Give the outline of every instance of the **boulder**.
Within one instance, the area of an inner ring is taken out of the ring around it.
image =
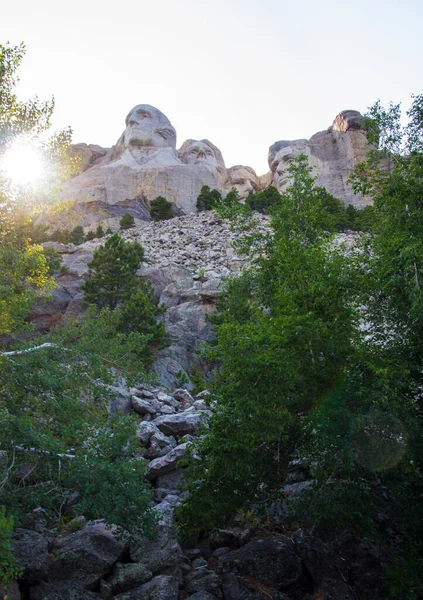
[[[257,581],[251,578],[244,580],[234,575],[228,574],[224,574],[222,578],[222,587],[224,600],[288,600],[286,596],[281,592],[275,589],[274,585],[267,585],[260,581]],[[307,600],[303,595],[300,600]]]
[[[153,480],[160,476],[175,470],[179,461],[183,458],[188,444],[184,443],[174,448],[167,454],[151,461],[149,465],[149,470],[147,474],[148,479]]]
[[[184,469],[178,469],[178,470],[167,473],[163,475],[159,475],[156,480],[156,488],[164,489],[173,494],[179,494],[184,483]]]
[[[184,556],[179,544],[175,539],[175,535],[173,529],[167,525],[157,525],[154,539],[139,538],[130,545],[130,559],[134,562],[141,563],[155,575],[166,570],[172,569],[184,561]]]
[[[134,589],[117,595],[114,600],[178,600],[179,592],[179,586],[178,579],[172,576],[160,575],[148,582]]]
[[[17,559],[19,564],[24,570],[22,578],[26,583],[32,584],[46,579],[48,570],[49,563],[48,540],[40,534],[32,530],[16,529],[12,536],[13,540],[13,552]]]
[[[175,448],[177,444],[175,438],[173,437],[166,436],[159,431],[157,432],[153,432],[150,438],[150,444],[148,449],[146,452],[145,457],[149,459],[155,459],[167,455]]]
[[[153,576],[150,570],[145,567],[145,565],[137,563],[118,563],[113,570],[113,574],[105,580],[103,579],[100,584],[100,594],[103,600],[111,600],[115,595],[137,587],[146,582],[152,579]]]
[[[186,389],[179,388],[174,391],[173,396],[175,399],[186,404],[193,404],[194,400],[194,399],[191,395]]]
[[[205,420],[203,415],[197,412],[189,412],[185,411],[174,415],[165,415],[154,420],[154,424],[166,435],[175,436],[182,436],[188,434],[198,434]]]
[[[160,406],[156,400],[152,399],[147,400],[136,396],[132,396],[132,406],[135,411],[136,412],[141,415],[151,414],[151,415],[155,416],[158,411],[160,410]]]
[[[66,580],[64,581],[56,581],[52,583],[44,583],[31,587],[30,592],[30,600],[101,600],[101,596],[97,593],[86,590],[80,582],[73,580]]]
[[[149,421],[144,421],[137,425],[136,437],[140,442],[140,444],[145,446],[148,445],[152,435],[161,433],[157,426],[153,422]]]
[[[58,539],[54,543],[52,553],[54,557],[49,569],[49,581],[76,580],[87,589],[93,589],[104,575],[108,574],[113,566],[117,562],[124,550],[124,545],[116,539],[110,531],[101,523],[86,526],[86,527],[68,536]]]
[[[210,543],[212,548],[229,547],[240,547],[246,544],[250,540],[251,536],[251,530],[248,528],[243,529],[240,528],[236,529],[218,529],[212,532],[210,536]]]
[[[241,548],[228,553],[219,559],[219,563],[221,572],[239,576],[248,576],[254,579],[273,585],[277,589],[281,589],[298,581],[302,574],[301,560],[297,554],[294,542],[288,539],[265,538],[252,540]]]
[[[222,598],[222,594],[218,575],[204,566],[192,569],[184,578],[185,589],[188,593],[207,592],[218,598]]]

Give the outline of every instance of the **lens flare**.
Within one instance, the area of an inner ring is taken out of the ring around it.
[[[386,471],[393,468],[401,461],[405,454],[407,449],[407,435],[404,427],[400,420],[394,416],[374,411],[362,417],[357,419],[351,424],[350,435],[350,441],[355,451],[358,462],[367,469],[374,472]]]
[[[0,167],[6,177],[11,180],[12,185],[17,186],[35,184],[42,177],[44,169],[44,163],[40,152],[35,147],[28,143],[15,143],[5,154],[1,161]]]

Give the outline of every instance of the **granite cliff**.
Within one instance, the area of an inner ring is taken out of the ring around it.
[[[238,165],[227,168],[221,151],[207,139],[198,140],[188,139],[176,150],[176,129],[163,113],[150,105],[142,104],[134,107],[128,114],[125,121],[126,127],[116,144],[110,148],[103,148],[97,145],[77,144],[72,149],[80,157],[82,172],[65,183],[59,199],[73,202],[72,206],[54,218],[63,227],[71,228],[79,223],[90,229],[98,223],[117,229],[120,217],[126,212],[132,214],[138,225],[149,220],[149,202],[159,195],[164,196],[173,203],[176,216],[195,211],[196,200],[203,185],[220,190],[224,195],[235,186],[242,200],[251,192],[261,191],[272,184],[284,193],[288,182],[286,170],[290,160],[301,153],[307,154],[317,177],[317,183],[348,204],[362,206],[369,203],[371,199],[355,196],[348,182],[348,177],[358,163],[365,158],[367,150],[366,136],[362,128],[363,117],[358,111],[347,110],[340,113],[329,128],[314,135],[308,140],[277,141],[270,146],[268,156],[269,172],[259,177],[251,167]]]

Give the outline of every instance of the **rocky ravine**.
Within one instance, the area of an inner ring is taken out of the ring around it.
[[[326,544],[314,534],[301,530],[289,530],[281,523],[278,530],[262,535],[252,527],[241,523],[233,528],[216,530],[208,539],[191,548],[182,548],[175,537],[174,510],[182,498],[180,487],[185,472],[179,468],[179,462],[212,413],[206,402],[209,395],[206,391],[193,398],[186,389],[169,390],[141,384],[130,390],[118,389],[115,408],[134,411],[139,418],[137,437],[149,464],[148,477],[155,488],[155,508],[159,519],[153,540],[139,538],[126,542],[111,529],[106,529],[101,521],[87,522],[80,515],[60,531],[48,529],[44,511],[40,508],[32,512],[32,529],[17,529],[13,535],[13,550],[24,570],[20,581],[9,586],[7,593],[11,600],[140,600],[182,600],[189,597],[195,600],[319,600],[347,600],[385,598],[381,593],[380,557],[376,548],[352,537],[338,540],[335,546]],[[289,498],[304,482],[305,472],[294,461],[286,494]]]

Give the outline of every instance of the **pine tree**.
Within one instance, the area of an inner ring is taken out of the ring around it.
[[[138,242],[127,242],[118,234],[112,234],[105,243],[94,251],[92,262],[88,263],[90,277],[83,286],[85,302],[96,304],[100,308],[106,306],[112,310],[116,308],[119,303],[129,298],[139,286],[136,274],[144,253],[143,249]]]
[[[205,185],[201,189],[200,193],[197,199],[196,206],[198,212],[212,210],[215,205],[221,201],[222,197],[219,191],[216,189],[211,190],[209,186]]]
[[[170,219],[174,216],[173,211],[173,204],[165,198],[160,195],[150,202],[150,214],[151,218],[155,221],[166,220]]]
[[[119,222],[120,226],[120,229],[123,230],[129,229],[135,226],[135,222],[134,218],[131,214],[126,212],[122,217]]]

